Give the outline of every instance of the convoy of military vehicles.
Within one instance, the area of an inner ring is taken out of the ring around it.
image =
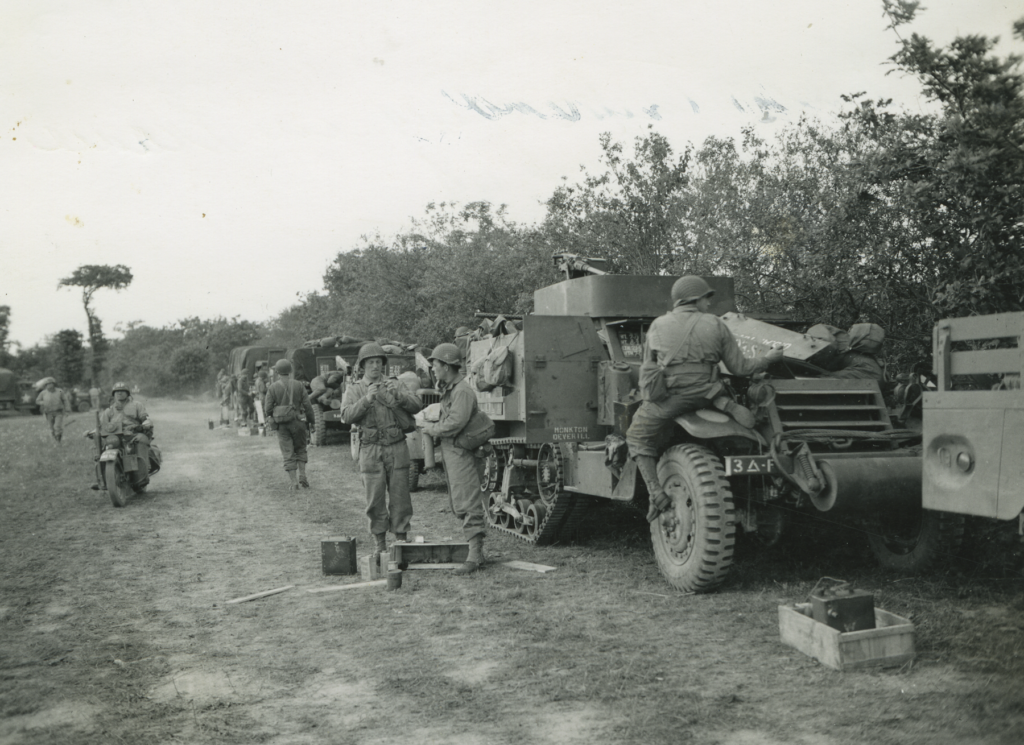
[[[785,346],[784,359],[753,379],[733,378],[723,366],[720,374],[734,397],[753,411],[757,423],[750,429],[712,407],[681,415],[658,464],[658,474],[673,506],[650,523],[657,565],[670,583],[681,590],[700,592],[716,589],[728,577],[738,533],[753,534],[769,545],[779,540],[790,520],[801,512],[863,522],[874,554],[884,566],[914,573],[958,552],[966,514],[1012,520],[1024,509],[1024,399],[1020,388],[1024,313],[941,321],[935,329],[933,375],[899,387],[901,417],[893,417],[878,381],[830,379],[819,364],[832,351],[828,342],[780,323],[736,312],[731,278],[705,277],[715,293],[712,309],[729,326],[745,355],[754,357],[776,343]],[[639,404],[638,373],[647,326],[666,310],[674,277],[605,274],[599,260],[557,255],[567,279],[534,292],[534,312],[518,323],[506,323],[469,345],[471,384],[485,360],[502,360],[502,385],[478,385],[478,403],[497,425],[486,451],[482,496],[491,528],[538,546],[569,537],[594,499],[610,499],[646,507],[647,489],[627,451],[624,435]],[[279,352],[293,361],[298,380],[351,367],[361,342],[330,339]],[[325,444],[329,428],[345,429],[338,412],[335,407],[314,406],[313,444]],[[418,434],[410,436],[415,476],[435,465],[432,441]],[[389,355],[389,375],[417,367],[414,353]],[[961,390],[978,382],[998,379],[996,390]],[[437,400],[435,391],[423,389],[428,402]]]

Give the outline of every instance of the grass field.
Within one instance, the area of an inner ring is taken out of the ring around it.
[[[274,440],[206,429],[213,404],[148,400],[166,462],[147,493],[116,510],[103,492],[92,492],[92,443],[79,437],[91,415],[77,414],[61,448],[51,444],[40,416],[0,418],[0,743],[629,743],[1019,743],[1024,729],[1024,559],[1015,525],[973,521],[966,553],[945,573],[911,579],[877,571],[859,533],[837,524],[801,524],[771,551],[741,541],[735,570],[719,593],[698,596],[678,594],[663,582],[654,564],[644,514],[628,507],[598,502],[567,544],[535,549],[503,535],[488,537],[489,565],[468,579],[440,571],[406,572],[399,592],[375,588],[319,593],[306,591],[356,580],[321,574],[320,540],[348,534],[367,546],[360,482],[345,444],[310,451],[311,490],[289,493]],[[815,582],[827,574],[875,592],[876,605],[914,621],[917,659],[899,668],[839,674],[779,642],[777,605],[804,601]],[[431,472],[414,495],[414,531],[429,540],[461,540],[440,476]],[[500,562],[515,559],[554,566],[547,574],[510,569]],[[251,602],[227,605],[226,600],[289,585],[292,590]]]

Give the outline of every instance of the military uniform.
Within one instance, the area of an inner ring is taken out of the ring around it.
[[[63,430],[63,421],[65,414],[70,413],[72,409],[68,394],[61,389],[55,387],[52,391],[45,389],[39,394],[36,400],[36,404],[44,415],[52,435],[55,441],[61,442]]]
[[[733,375],[748,376],[767,369],[769,362],[765,357],[751,358],[744,357],[730,330],[721,319],[712,314],[702,313],[692,304],[678,306],[652,323],[648,333],[644,353],[644,361],[656,361],[666,366],[667,398],[658,402],[644,401],[634,416],[626,435],[631,456],[643,455],[657,457],[672,421],[681,414],[709,406],[712,399],[721,394],[723,386],[715,380],[717,363],[722,360]],[[670,361],[663,358],[678,348],[677,352]]]
[[[289,378],[277,380],[269,386],[265,399],[265,416],[270,428],[277,431],[279,445],[286,472],[295,471],[300,465],[308,462],[307,447],[307,425],[298,417],[298,412],[304,412],[308,422],[313,419],[313,411],[303,384]],[[295,410],[295,415],[289,422],[277,422],[273,416],[274,408],[290,404]]]
[[[370,384],[366,377],[356,382],[349,383],[343,396],[340,414],[343,422],[360,426],[359,470],[365,490],[370,531],[376,537],[389,532],[404,535],[409,528],[413,511],[409,488],[410,457],[406,439],[392,409],[399,406],[411,415],[422,409],[420,398],[399,384],[394,392],[385,391],[385,380],[381,380],[376,398],[372,402],[367,398]]]
[[[483,495],[481,485],[483,461],[475,456],[474,452],[454,445],[455,438],[465,428],[478,407],[476,395],[461,373],[448,385],[439,382],[438,389],[441,393],[439,421],[426,423],[420,429],[429,436],[440,437],[446,479],[453,509],[457,518],[462,521],[463,533],[467,541],[486,534]]]
[[[115,399],[112,404],[101,414],[100,429],[103,436],[105,445],[119,447],[122,443],[122,438],[130,438],[134,436],[136,440],[136,454],[145,466],[148,474],[150,462],[149,452],[151,440],[143,428],[143,422],[149,418],[144,405],[129,398],[123,402],[119,402]]]
[[[882,382],[885,378],[884,369],[878,360],[876,354],[881,351],[885,336],[884,330],[878,324],[860,323],[852,326],[849,332],[849,349],[839,357],[834,370],[826,377],[841,379],[865,379]]]

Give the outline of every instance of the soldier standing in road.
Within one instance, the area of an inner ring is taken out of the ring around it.
[[[626,434],[628,448],[647,486],[650,497],[649,520],[653,521],[661,511],[669,507],[669,499],[662,489],[657,472],[657,458],[674,419],[683,413],[713,406],[727,413],[744,426],[752,428],[755,419],[750,411],[723,395],[723,385],[715,380],[716,365],[722,360],[733,375],[748,376],[766,369],[770,363],[782,359],[782,348],[773,348],[765,356],[751,359],[744,357],[730,330],[721,319],[709,312],[714,292],[701,277],[690,275],[676,281],[671,290],[673,310],[652,321],[644,347],[644,362],[657,362],[664,366],[668,395],[661,401],[644,400],[634,416]]]
[[[265,403],[266,396],[268,389],[268,373],[266,369],[261,366],[257,372],[254,385],[254,406],[258,405],[258,410],[259,416],[263,418],[259,426],[261,436],[266,436],[266,423],[267,413]]]
[[[307,452],[307,421],[313,420],[313,412],[304,386],[297,381],[291,379],[292,363],[286,359],[279,359],[274,366],[279,378],[269,386],[265,400],[265,415],[269,429],[277,432],[279,445],[284,461],[284,469],[288,475],[292,489],[309,488],[309,483],[306,476]],[[306,416],[304,421],[300,416],[300,411]]]
[[[36,400],[36,404],[44,414],[52,436],[57,443],[62,442],[63,424],[64,416],[72,411],[71,403],[67,394],[60,388],[56,387],[56,382],[52,377],[47,379],[46,383]]]
[[[356,373],[362,372],[363,378],[346,386],[340,413],[343,422],[360,426],[359,470],[365,490],[370,531],[374,538],[376,552],[387,551],[386,536],[389,529],[400,542],[406,540],[413,512],[409,489],[410,457],[405,435],[395,412],[399,407],[410,416],[422,409],[420,398],[395,380],[386,378],[387,355],[381,345],[371,342],[361,346],[356,364]]]
[[[455,444],[457,436],[464,430],[478,407],[476,395],[465,380],[459,348],[455,344],[444,343],[437,346],[429,357],[441,396],[440,401],[440,419],[436,422],[427,422],[421,428],[425,435],[440,438],[446,479],[454,513],[462,522],[464,536],[469,544],[469,554],[465,562],[455,570],[455,574],[462,575],[473,573],[484,563],[483,544],[486,528],[481,480],[482,462],[474,453]]]

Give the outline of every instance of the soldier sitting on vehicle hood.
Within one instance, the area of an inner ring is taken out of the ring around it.
[[[330,408],[332,399],[341,399],[341,388],[344,377],[343,373],[336,371],[332,371],[325,376],[321,375],[316,376],[310,383],[311,390],[310,399],[312,402],[320,404],[323,408]]]
[[[881,326],[871,323],[857,323],[849,329],[849,350],[840,355],[836,363],[834,371],[829,373],[826,377],[841,379],[868,379],[882,382],[885,378],[884,369],[878,358],[885,340],[885,331]]]

